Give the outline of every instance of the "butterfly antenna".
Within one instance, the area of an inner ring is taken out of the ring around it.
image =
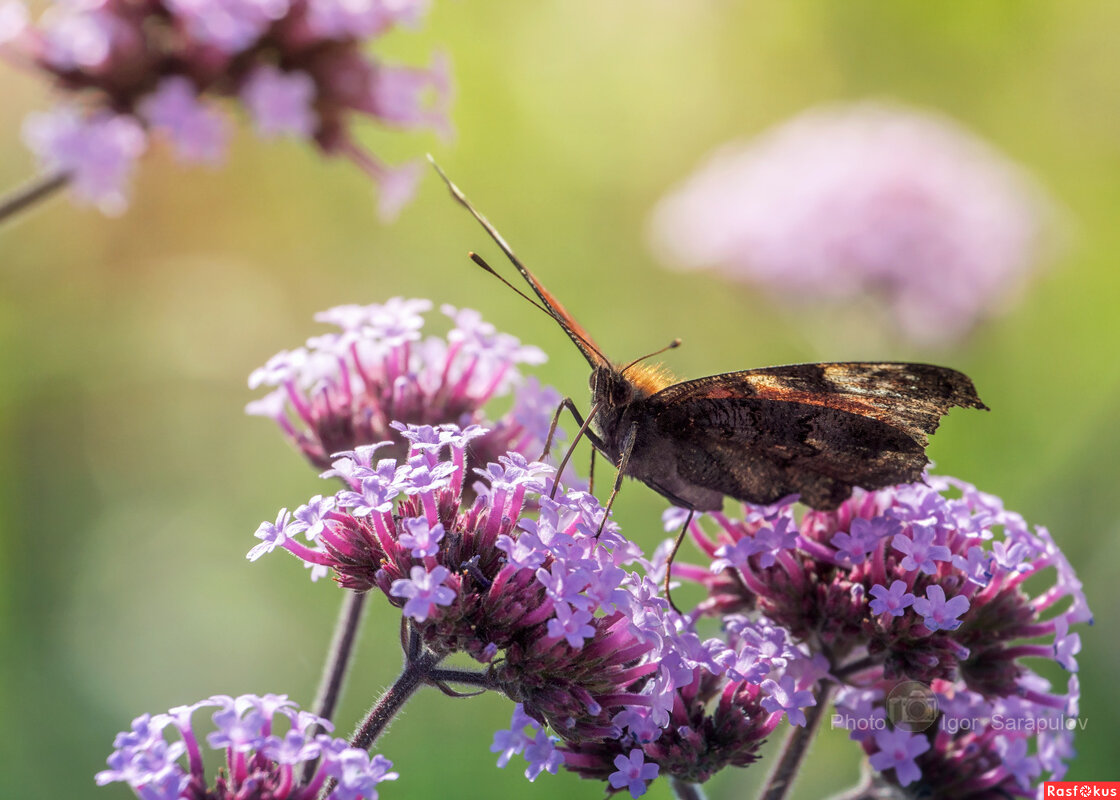
[[[524,269],[523,265],[514,253],[510,246],[487,218],[473,206],[460,189],[453,183],[442,169],[429,153],[428,159],[448,188],[453,198],[461,205],[469,211],[515,266],[520,269]]]
[[[648,359],[659,355],[669,350],[679,347],[682,343],[681,338],[676,338],[666,346],[658,350],[645,355],[630,362],[620,370],[620,374],[625,375],[626,372],[640,363]]]
[[[487,218],[473,206],[463,193],[450,179],[429,153],[428,159],[437,173],[444,182],[453,198],[469,212],[498,246],[546,306],[546,311],[576,343],[590,360],[588,353],[592,353],[598,357],[603,364],[609,362],[594,343],[585,336],[575,331],[565,319],[552,308],[556,301],[533,276],[513,251],[511,247]],[[472,260],[491,274],[501,278],[491,267],[482,263],[472,254]],[[501,279],[507,286],[511,286],[510,282]],[[517,291],[521,296],[525,297],[524,293]]]
[[[468,253],[471,260],[489,274],[494,277],[531,304],[539,310],[551,317],[553,316],[545,307],[511,283],[490,266],[481,256],[472,251]]]

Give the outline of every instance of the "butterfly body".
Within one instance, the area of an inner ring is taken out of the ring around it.
[[[545,312],[563,329],[591,366],[591,409],[584,430],[595,448],[617,465],[618,473],[641,481],[676,505],[698,512],[721,509],[725,496],[756,504],[770,504],[795,493],[811,508],[833,510],[858,486],[869,490],[920,480],[927,462],[925,445],[942,417],[952,407],[985,408],[967,375],[936,365],[888,362],[847,362],[789,365],[721,374],[679,383],[660,368],[636,361],[621,367],[609,361],[582,326],[519,260],[504,239],[440,171],[452,194],[489,233],[539,299],[539,304],[504,279],[474,253],[475,262]],[[583,420],[569,400],[565,402],[583,425]]]
[[[698,511],[720,510],[724,496],[756,504],[769,504],[794,493],[813,509],[832,509],[849,496],[854,486],[871,489],[919,480],[927,463],[925,440],[951,406],[984,408],[967,376],[950,369],[926,364],[852,362],[793,365],[722,374],[680,383],[667,382],[660,372],[652,382],[644,371],[634,381],[616,367],[598,366],[592,372],[593,444],[628,476],[641,481],[679,506]]]

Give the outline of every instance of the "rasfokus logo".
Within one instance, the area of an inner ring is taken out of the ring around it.
[[[1120,781],[1048,781],[1043,784],[1042,798],[1120,798]]]

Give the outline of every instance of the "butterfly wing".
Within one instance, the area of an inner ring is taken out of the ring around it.
[[[832,509],[849,496],[853,485],[869,489],[919,480],[926,464],[925,444],[941,418],[953,406],[984,408],[970,380],[960,372],[931,365],[895,363],[831,363],[781,366],[712,376],[671,386],[645,399],[643,409],[654,428],[654,439],[670,439],[675,457],[675,497],[690,499],[683,487],[692,487],[697,498],[713,491],[753,503],[767,504],[797,492],[805,503],[817,509]]]

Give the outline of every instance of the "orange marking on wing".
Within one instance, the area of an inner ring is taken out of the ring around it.
[[[708,399],[725,399],[740,396],[741,393],[725,387],[719,386],[713,386],[704,393],[704,397]]]
[[[788,402],[794,402],[830,408],[890,422],[893,417],[891,410],[876,402],[874,397],[861,397],[836,393],[825,394],[792,389],[779,377],[757,375],[752,378],[753,387],[759,397],[768,397]],[[728,392],[720,396],[731,396],[732,393]]]

